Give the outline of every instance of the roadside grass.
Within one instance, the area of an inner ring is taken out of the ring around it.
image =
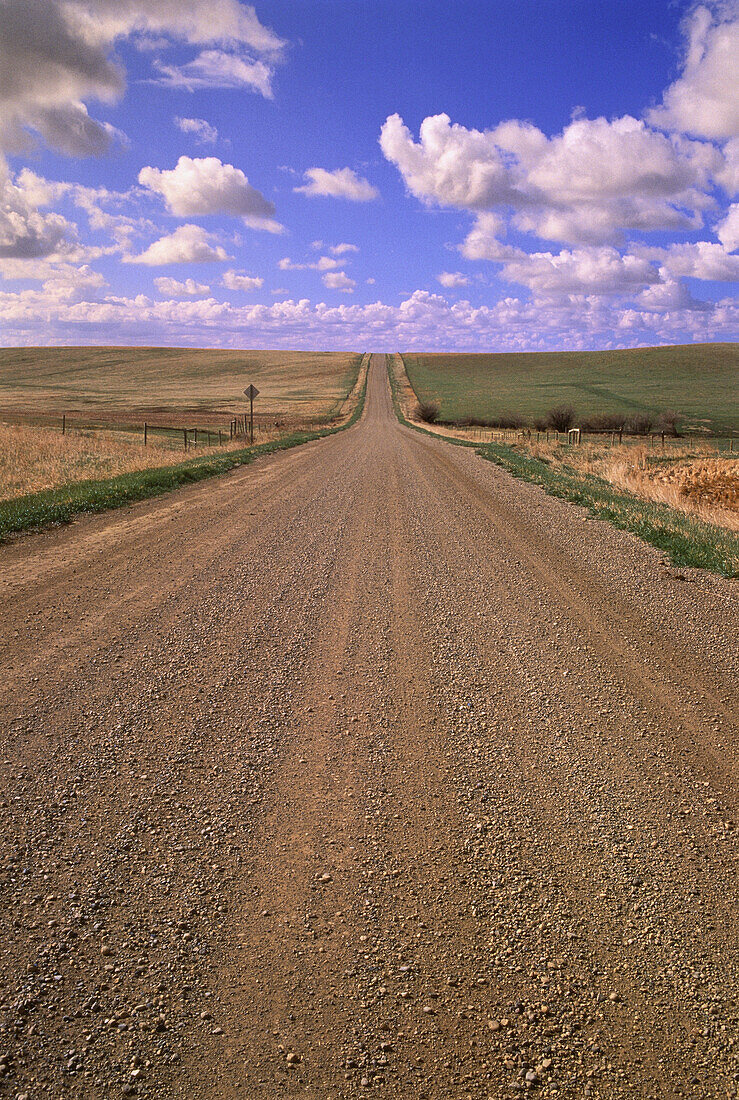
[[[399,421],[415,430],[458,446],[471,447],[483,458],[494,463],[515,477],[538,485],[551,495],[586,508],[594,516],[635,535],[665,553],[671,564],[680,567],[700,568],[730,578],[739,577],[739,539],[736,534],[664,504],[643,499],[610,484],[602,478],[536,457],[503,443],[479,443],[442,435],[409,421],[403,413],[400,398],[401,385],[391,364],[395,357],[388,357],[390,382],[394,408]]]
[[[739,406],[737,380],[739,373],[739,343],[714,343],[607,351],[536,353],[462,354],[404,354],[407,375],[420,402],[439,401],[440,421],[453,423],[470,416],[487,421],[514,416],[531,423],[557,405],[573,405],[579,417],[589,418],[620,413],[655,418],[667,409],[677,411],[686,429],[704,434],[720,435],[739,430]]]
[[[570,473],[563,467],[554,468],[544,460],[522,453],[509,445],[491,443],[476,446],[477,453],[519,478],[539,485],[549,494],[585,507],[596,517],[607,521],[617,528],[631,532],[665,553],[674,566],[702,568],[727,577],[739,577],[739,539],[735,534],[664,504],[647,500],[617,489],[604,480],[593,475]]]
[[[365,404],[367,377],[365,373],[355,408],[345,424],[315,430],[293,432],[263,443],[231,450],[219,450],[174,464],[133,471],[107,479],[76,481],[51,489],[0,502],[0,542],[17,533],[69,522],[77,515],[106,511],[164,494],[180,487],[224,474],[237,467],[247,465],[259,456],[287,449],[343,431],[356,423],[361,416]]]
[[[145,469],[179,464],[183,459],[183,433],[149,431],[148,442],[145,447],[140,432],[128,433],[119,430],[67,428],[65,435],[55,428],[0,423],[0,501],[53,489],[80,480],[103,480]],[[219,443],[216,431],[214,445],[202,444],[194,449],[193,457],[229,449],[243,448],[244,441],[230,443],[227,429],[224,442]],[[261,433],[260,443],[276,437],[281,433],[273,431],[268,435]],[[200,432],[200,440],[207,439],[206,433]]]
[[[710,524],[739,533],[739,455],[726,451],[718,455],[715,447],[705,442],[674,440],[665,452],[659,452],[645,443],[632,442],[627,445],[612,444],[605,438],[589,437],[581,445],[573,446],[530,440],[524,437],[512,444],[516,451],[543,462],[552,470],[560,470],[577,477],[593,475],[617,489],[649,501],[668,505],[679,512],[688,513]]]

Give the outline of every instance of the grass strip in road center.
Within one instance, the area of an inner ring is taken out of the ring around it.
[[[345,424],[313,431],[295,432],[278,439],[237,450],[190,459],[177,464],[132,472],[107,479],[82,481],[0,502],[0,542],[6,540],[9,535],[69,522],[77,515],[110,510],[160,495],[193,483],[224,474],[235,468],[249,464],[257,457],[290,448],[343,431],[357,422],[364,408],[368,373],[367,369],[355,410]]]
[[[389,375],[395,413],[401,423],[422,433],[458,446],[474,448],[477,454],[499,466],[515,477],[538,485],[550,495],[587,508],[592,515],[634,535],[665,553],[670,563],[676,566],[700,568],[730,578],[739,576],[739,538],[731,532],[699,520],[666,505],[652,502],[615,488],[604,480],[592,475],[580,475],[560,469],[552,469],[545,461],[522,453],[510,445],[467,441],[432,432],[406,419],[400,405],[397,380],[390,365]]]

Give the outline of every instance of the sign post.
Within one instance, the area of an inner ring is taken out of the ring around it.
[[[258,396],[259,391],[252,383],[242,392],[249,398],[250,404],[250,441],[253,445],[254,439],[253,405],[254,398]]]

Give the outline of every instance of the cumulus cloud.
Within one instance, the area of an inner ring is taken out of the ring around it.
[[[329,250],[333,255],[344,255],[348,253],[355,253],[359,252],[359,248],[355,244],[343,242],[330,247]],[[318,247],[321,247],[320,242]]]
[[[181,117],[175,117],[175,123],[180,130],[184,133],[192,134],[197,142],[204,144],[214,144],[218,139],[218,130],[204,119]]]
[[[341,198],[356,202],[367,202],[376,199],[379,195],[379,191],[365,179],[358,176],[351,168],[344,168],[331,171],[321,168],[310,168],[303,174],[307,182],[303,185],[295,188],[294,191],[313,197],[322,196]]]
[[[525,285],[540,296],[555,294],[627,294],[646,285],[658,282],[660,278],[658,270],[647,259],[632,255],[621,255],[615,248],[601,247],[575,250],[563,250],[556,254],[550,252],[530,254],[520,251],[504,263],[501,274],[505,280]]]
[[[327,271],[335,269],[342,266],[347,261],[326,256],[322,256],[315,264],[309,265],[319,271]]]
[[[270,97],[272,76],[286,44],[258,20],[253,8],[234,0],[188,0],[187,5],[173,0],[3,0],[0,47],[0,144],[14,153],[29,148],[29,130],[55,148],[70,155],[95,155],[105,151],[117,135],[112,127],[89,116],[87,101],[109,103],[118,99],[124,91],[125,74],[114,54],[116,42],[126,39],[145,48],[156,35],[158,53],[174,43],[194,49],[195,56],[178,68],[159,56],[154,59],[156,79],[183,87],[221,86],[244,87]]]
[[[185,224],[177,228],[172,234],[164,236],[153,243],[140,255],[123,257],[124,262],[143,264],[151,266],[161,266],[171,264],[188,263],[219,262],[231,259],[221,245],[215,246],[211,243],[211,236],[201,227],[191,224]]]
[[[351,279],[344,271],[336,271],[334,272],[328,272],[323,275],[323,283],[329,289],[337,290],[347,293],[353,293],[356,285],[355,280]]]
[[[458,287],[467,286],[469,283],[469,278],[461,272],[443,272],[436,276],[438,281],[443,287],[451,289]]]
[[[65,244],[76,237],[76,228],[64,217],[55,213],[42,213],[37,207],[46,204],[50,197],[48,191],[40,187],[38,177],[32,176],[24,178],[23,173],[15,183],[11,177],[6,165],[0,159],[0,257],[28,260],[46,257],[58,252]]]
[[[624,229],[695,228],[702,223],[702,211],[713,203],[709,191],[713,177],[724,165],[724,159],[715,146],[682,138],[673,138],[649,129],[644,122],[628,116],[610,121],[603,118],[575,120],[552,139],[529,123],[507,121],[488,131],[469,130],[442,114],[424,119],[417,143],[399,115],[390,116],[382,128],[380,142],[385,157],[397,166],[409,191],[426,204],[461,208],[476,212],[513,212],[515,227],[543,238],[568,243],[608,244],[621,239]]]
[[[182,281],[170,277],[162,276],[154,279],[154,283],[159,294],[166,297],[179,299],[202,296],[208,293],[210,289],[208,285],[196,282],[192,277]]]
[[[739,204],[735,203],[730,206],[726,215],[717,227],[716,232],[719,239],[728,252],[732,252],[739,247]]]
[[[733,2],[728,4],[700,5],[692,11],[685,23],[686,47],[681,75],[664,93],[662,105],[648,112],[646,116],[653,126],[712,139],[726,139],[739,135],[739,97],[737,93],[737,74],[739,70],[739,7]]]
[[[220,214],[245,217],[254,220],[269,219],[274,213],[274,205],[250,184],[242,171],[229,164],[223,164],[217,157],[195,158],[181,156],[173,170],[161,170],[147,166],[139,172],[138,180],[141,185],[163,196],[168,211],[178,217],[201,216]]]
[[[223,286],[231,290],[248,292],[262,288],[265,280],[261,277],[250,276],[245,274],[240,274],[233,270],[230,270],[224,273],[221,281]]]
[[[711,304],[693,297],[686,285],[678,280],[666,279],[654,285],[644,289],[637,298],[637,303],[640,308],[658,314],[666,314],[686,311],[711,312]]]
[[[647,259],[658,261],[666,278],[690,277],[701,280],[733,282],[739,279],[739,256],[731,255],[722,244],[703,241],[702,242],[673,244],[665,248],[644,248],[637,251]]]

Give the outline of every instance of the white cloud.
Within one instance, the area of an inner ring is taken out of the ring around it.
[[[344,255],[351,252],[358,253],[360,248],[354,244],[343,242],[329,248],[330,252],[335,255]],[[320,242],[318,247],[321,247]]]
[[[89,100],[109,103],[121,98],[125,85],[125,73],[114,52],[116,43],[127,38],[143,50],[152,45],[152,36],[158,36],[157,53],[174,43],[197,51],[179,70],[156,56],[153,63],[161,81],[186,87],[227,85],[249,88],[269,97],[274,69],[283,56],[285,42],[258,21],[253,8],[234,0],[94,0],[3,0],[0,42],[0,147],[16,153],[30,147],[29,130],[57,149],[71,155],[98,155],[107,149],[117,134],[112,127],[89,116],[86,104]]]
[[[640,308],[661,315],[677,312],[690,311],[706,312],[711,310],[710,304],[705,302],[696,300],[685,285],[680,281],[668,278],[664,281],[644,289],[638,297],[637,302]]]
[[[496,213],[484,213],[478,215],[472,228],[460,247],[460,251],[468,259],[502,261],[509,257],[515,257],[518,251],[501,242],[498,238],[506,233],[506,225],[504,219]]]
[[[249,276],[244,274],[240,274],[233,270],[230,270],[224,273],[221,281],[223,286],[231,290],[249,292],[257,289],[261,289],[265,280],[261,277]]]
[[[273,98],[271,83],[274,68],[271,63],[244,57],[218,49],[202,50],[198,56],[188,63],[180,66],[170,65],[160,60],[154,62],[160,78],[158,82],[172,87],[189,91],[205,88],[246,88],[258,92],[266,98]]]
[[[640,255],[659,262],[665,275],[670,278],[690,277],[702,280],[734,282],[739,279],[739,256],[731,255],[721,243],[704,242],[673,244],[666,248],[645,248],[637,250]]]
[[[181,156],[173,170],[161,170],[147,166],[139,171],[138,180],[143,186],[162,195],[168,211],[178,217],[201,216],[217,214],[247,217],[251,219],[269,219],[274,212],[274,205],[250,184],[242,171],[229,164],[223,164],[217,157],[195,158]]]
[[[100,289],[108,285],[102,274],[91,269],[87,265],[75,266],[68,264],[63,264],[53,271],[43,283],[42,291],[48,298],[58,302],[67,302],[83,300],[90,291]]]
[[[194,135],[196,141],[205,144],[214,144],[218,139],[218,130],[205,120],[196,118],[176,117],[174,122],[182,132]]]
[[[734,138],[724,144],[722,151],[724,159],[724,165],[716,174],[716,180],[729,196],[739,195],[739,138]]]
[[[335,269],[342,266],[346,261],[326,256],[322,256],[315,264],[307,265],[319,271],[327,271]]]
[[[231,259],[221,246],[212,246],[211,236],[201,227],[191,224],[179,226],[172,234],[163,237],[153,243],[139,256],[123,256],[124,262],[157,266],[182,263],[220,262]]]
[[[717,227],[716,232],[719,239],[728,252],[732,252],[739,248],[739,204],[735,203],[730,206],[726,215]]]
[[[358,176],[351,168],[346,168],[330,171],[320,168],[310,168],[304,174],[307,181],[304,185],[294,188],[296,192],[311,196],[324,196],[342,198],[357,202],[367,202],[376,199],[379,195],[379,191],[365,179]]]
[[[32,174],[25,178],[22,172],[17,182],[13,181],[4,163],[0,157],[0,257],[30,260],[48,256],[59,251],[65,244],[76,237],[76,228],[64,217],[55,213],[40,213],[38,205],[46,205],[50,198],[49,190],[42,187],[42,180]]]
[[[661,285],[647,289],[638,304],[625,307],[614,299],[585,295],[529,301],[509,296],[491,305],[474,306],[464,300],[451,303],[440,295],[417,290],[396,306],[379,301],[365,305],[313,303],[307,299],[237,305],[212,299],[155,301],[144,295],[69,302],[49,296],[43,289],[0,293],[0,321],[6,343],[99,343],[101,326],[109,343],[152,343],[212,346],[336,349],[351,350],[369,346],[382,350],[482,350],[515,351],[625,347],[734,338],[739,324],[738,303],[729,299],[697,308],[677,287]],[[659,290],[668,308],[654,309],[654,292]]]
[[[458,287],[467,286],[469,283],[469,278],[461,272],[443,272],[436,276],[438,281],[443,287],[451,289]]]
[[[200,284],[190,277],[183,281],[179,281],[171,277],[164,276],[153,279],[158,292],[163,296],[177,299],[202,296],[208,293],[211,288],[206,284]]]
[[[739,135],[739,97],[737,93],[737,75],[739,71],[739,10],[735,1],[728,4],[701,5],[693,10],[686,21],[686,47],[682,74],[664,93],[662,106],[647,112],[647,118],[653,126],[714,139],[732,138]]]
[[[446,114],[424,119],[417,143],[398,115],[392,115],[382,127],[380,143],[386,158],[397,166],[410,192],[427,204],[461,208],[476,212],[514,213],[516,228],[555,241],[600,244],[619,240],[624,229],[694,228],[702,224],[702,213],[713,201],[708,192],[714,175],[724,166],[724,158],[714,146],[681,138],[673,139],[649,129],[643,122],[628,116],[611,121],[604,119],[575,119],[561,134],[551,139],[531,124],[511,121],[485,132],[454,125]]]
[[[281,270],[315,270],[321,272],[333,270],[343,266],[347,261],[343,259],[337,259],[326,256],[321,256],[316,262],[310,263],[301,263],[293,262],[289,257],[285,257],[278,261],[278,268]]]
[[[506,281],[523,284],[540,296],[571,294],[626,294],[660,280],[659,272],[647,259],[632,255],[622,256],[615,248],[599,247],[560,252],[555,254],[549,252],[528,254],[522,251],[505,261],[501,274]]]
[[[262,217],[258,215],[247,215],[242,218],[243,224],[248,228],[256,230],[263,231],[276,235],[283,235],[286,231],[285,226],[274,219],[270,218]]]
[[[353,293],[357,283],[342,271],[335,272],[329,272],[323,275],[323,283],[328,289],[332,289],[347,293]]]

